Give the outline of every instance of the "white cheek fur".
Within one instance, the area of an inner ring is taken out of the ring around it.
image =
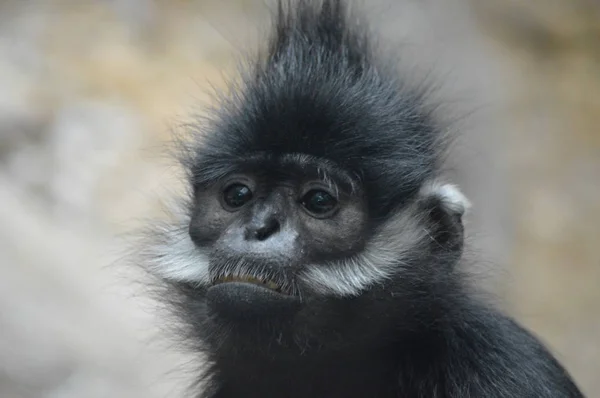
[[[419,226],[419,221],[412,206],[397,214],[389,220],[368,244],[364,251],[354,257],[339,261],[335,261],[325,264],[313,264],[308,266],[306,271],[300,274],[300,279],[308,288],[316,293],[341,297],[346,296],[357,296],[371,286],[385,281],[408,261],[411,254],[426,236],[425,230]]]
[[[359,295],[371,286],[384,282],[409,261],[411,256],[427,238],[427,233],[421,222],[421,217],[415,203],[403,209],[388,220],[367,245],[364,251],[353,257],[324,264],[310,264],[299,275],[300,282],[307,288],[319,294],[342,297]],[[192,243],[186,228],[163,228],[157,241],[149,250],[150,270],[167,280],[205,284],[210,282],[208,257]],[[420,193],[420,199],[436,195],[445,206],[447,211],[462,214],[470,207],[469,201],[456,186],[449,184],[441,184],[435,181],[425,184]],[[179,220],[182,226],[188,225],[185,220]]]
[[[409,261],[411,256],[427,238],[427,233],[421,222],[420,215],[416,206],[412,205],[402,210],[385,223],[382,228],[368,244],[363,252],[347,260],[337,261],[326,264],[313,264],[308,266],[306,271],[299,276],[302,281],[310,290],[320,294],[340,297],[349,296],[357,296],[370,287],[384,282],[400,269]],[[451,184],[441,184],[435,180],[424,185],[420,192],[419,198],[423,199],[434,196],[439,198],[447,211],[463,215],[470,206],[470,203],[457,187]]]
[[[147,245],[143,253],[149,271],[159,277],[169,281],[198,283],[203,284],[209,283],[209,260],[207,255],[199,248],[192,241],[188,231],[190,217],[187,211],[188,203],[166,202],[163,206],[171,221],[156,224],[149,235],[151,240]]]
[[[209,274],[209,261],[207,256],[195,247],[188,234],[178,233],[174,233],[162,242],[153,246],[150,258],[154,258],[149,264],[151,271],[168,280],[184,282],[205,283],[209,283],[210,279]]]

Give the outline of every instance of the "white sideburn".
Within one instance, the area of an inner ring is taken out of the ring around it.
[[[307,271],[301,274],[300,278],[314,291],[321,294],[341,297],[348,296],[357,296],[369,287],[383,282],[410,260],[411,255],[428,236],[426,230],[421,225],[421,216],[415,202],[392,216],[368,244],[363,252],[351,258],[326,264],[315,264],[307,267]],[[455,185],[441,183],[434,181],[425,184],[420,192],[419,199],[435,196],[441,200],[447,211],[463,215],[470,206],[470,202]]]
[[[161,242],[152,246],[150,256],[150,270],[164,279],[174,281],[206,284],[210,282],[208,257],[195,246],[186,230],[186,233],[176,231],[166,232]]]

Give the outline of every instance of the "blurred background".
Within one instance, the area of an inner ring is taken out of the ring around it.
[[[178,397],[192,376],[190,365],[196,359],[175,349],[161,331],[164,321],[138,284],[142,277],[126,266],[127,234],[161,212],[160,202],[177,190],[181,181],[163,152],[173,130],[211,102],[208,94],[234,72],[236,59],[264,37],[270,2],[260,0],[0,0],[0,398]],[[531,2],[516,0],[362,0],[369,15],[389,43],[403,47],[402,64],[416,74],[432,72],[446,82],[439,96],[449,98],[450,117],[460,118],[460,137],[449,170],[474,203],[468,226],[476,272],[501,305],[541,337],[566,366],[589,397],[600,397],[600,129],[600,4],[595,0],[551,0]]]

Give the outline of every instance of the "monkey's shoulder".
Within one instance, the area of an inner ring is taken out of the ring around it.
[[[381,398],[416,397],[463,398],[467,397],[512,398],[546,397],[551,398],[574,398],[583,397],[565,370],[537,338],[510,318],[490,310],[480,308],[469,312],[464,316],[453,316],[443,328],[433,327],[408,337],[403,333],[396,343],[382,350],[374,350],[366,354],[345,353],[343,357],[330,357],[316,360],[276,361],[266,365],[264,361],[247,359],[234,365],[229,364],[215,374],[217,391],[208,398],[262,397],[275,397],[283,391],[290,398],[322,397],[333,398],[337,397],[352,398],[377,397]]]
[[[568,373],[538,337],[504,314],[482,307],[470,308],[466,315],[457,317],[441,330],[436,330],[414,338],[409,356],[403,353],[399,370],[400,376],[401,396],[476,397],[583,397]]]

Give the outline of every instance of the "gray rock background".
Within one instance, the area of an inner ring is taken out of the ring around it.
[[[232,75],[236,56],[252,47],[265,29],[263,21],[269,2],[244,0],[114,0],[102,2],[69,0],[0,1],[0,307],[0,397],[13,398],[178,397],[193,374],[194,356],[179,351],[163,332],[165,320],[140,288],[141,275],[126,267],[128,232],[160,213],[160,201],[177,192],[180,180],[163,152],[172,130],[210,101],[210,85],[221,87],[223,78]],[[453,0],[365,0],[361,1],[390,43],[404,47],[401,64],[417,76],[432,71],[447,82],[439,95],[452,99],[446,118],[470,114],[458,124],[461,134],[449,172],[475,203],[469,221],[471,257],[480,260],[472,268],[500,304],[540,335],[557,353],[589,396],[600,396],[600,248],[600,133],[600,6],[591,0],[552,0],[544,2]]]

